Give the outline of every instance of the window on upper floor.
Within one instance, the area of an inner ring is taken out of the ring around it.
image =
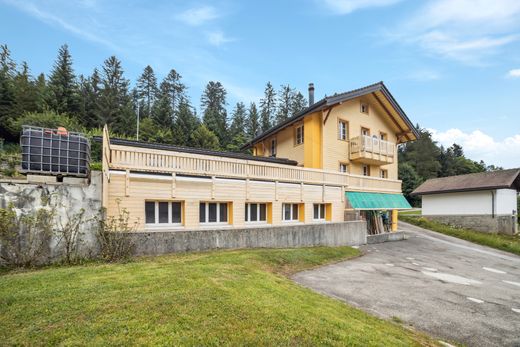
[[[344,163],[339,163],[339,171],[343,173],[347,173],[348,171],[348,164]]]
[[[145,224],[150,225],[158,225],[162,224],[175,225],[182,225],[182,202],[162,201],[145,201]]]
[[[385,140],[385,142],[388,138],[387,134],[383,132],[380,132],[380,138],[381,140]]]
[[[361,134],[366,136],[370,136],[370,129],[363,127],[361,129]]]
[[[298,145],[305,143],[304,142],[304,125],[299,125],[301,126],[297,126],[295,130],[295,144]]]
[[[272,157],[276,157],[277,153],[277,143],[276,138],[272,139],[271,138],[270,148],[270,152]]]
[[[388,178],[388,171],[384,169],[380,169],[380,177],[383,178]]]
[[[363,171],[363,176],[370,176],[370,166],[368,165],[363,165],[362,169]]]
[[[346,141],[348,138],[348,122],[343,120],[339,120],[338,123],[338,139],[341,140]]]
[[[367,103],[361,102],[360,105],[360,112],[365,114],[369,114],[369,105]]]

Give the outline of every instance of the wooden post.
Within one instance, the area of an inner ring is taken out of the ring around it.
[[[216,180],[215,176],[213,176],[211,177],[212,181],[211,194],[211,199],[215,199],[215,186]]]
[[[304,200],[304,184],[302,181],[300,184],[300,199],[302,203]]]
[[[171,197],[174,198],[175,198],[176,192],[176,174],[174,171],[172,174],[172,178],[171,193]]]
[[[127,169],[126,171],[125,178],[125,196],[130,196],[130,170]]]
[[[276,181],[275,182],[275,201],[278,201],[278,183],[280,182]]]
[[[326,201],[325,200],[325,195],[326,187],[324,183],[322,186],[322,202]]]
[[[246,192],[245,190],[246,195],[245,197],[246,201],[250,199],[250,180],[248,177],[245,182],[245,188]]]
[[[391,230],[392,232],[396,232],[398,227],[398,211],[399,210],[395,209],[393,210],[392,211],[392,221]]]

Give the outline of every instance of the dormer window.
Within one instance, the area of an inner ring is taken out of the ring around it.
[[[365,114],[369,114],[369,105],[367,103],[361,102],[360,107],[360,112]]]

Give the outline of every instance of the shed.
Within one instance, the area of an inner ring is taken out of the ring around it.
[[[429,179],[412,192],[412,195],[420,195],[422,199],[422,215],[435,220],[449,224],[461,226],[484,232],[512,234],[518,232],[517,219],[517,197],[520,190],[520,169],[503,170]]]

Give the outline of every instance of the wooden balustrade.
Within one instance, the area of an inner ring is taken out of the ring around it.
[[[113,170],[128,170],[145,172],[170,173],[204,176],[212,176],[228,178],[251,179],[312,184],[338,186],[344,187],[350,190],[361,190],[387,192],[401,192],[401,181],[374,177],[360,176],[331,171],[305,168],[261,161],[229,158],[207,155],[144,148],[110,144],[107,139],[107,143],[103,142],[103,164]]]

